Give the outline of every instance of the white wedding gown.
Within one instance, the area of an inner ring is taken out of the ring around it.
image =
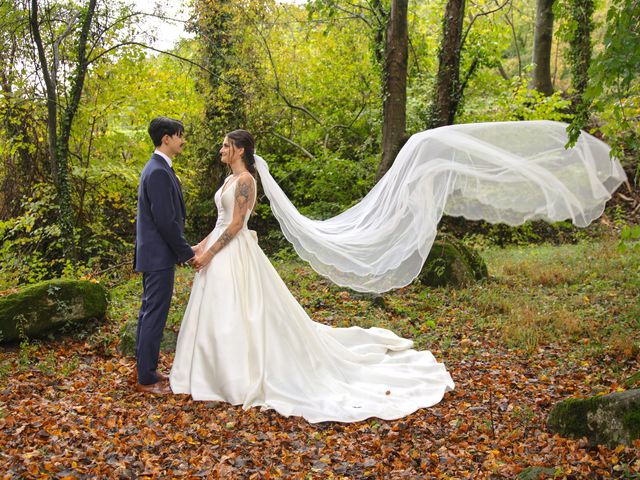
[[[285,416],[301,416],[310,422],[332,421],[352,422],[374,417],[390,420],[405,416],[419,409],[437,404],[446,392],[455,388],[452,379],[443,364],[437,362],[431,352],[412,350],[412,342],[382,328],[334,328],[312,321],[287,288],[247,228],[248,211],[243,229],[213,259],[210,264],[196,275],[178,338],[174,362],[170,375],[170,384],[174,393],[190,394],[194,400],[223,401],[246,408],[259,407],[273,409]],[[231,181],[214,195],[219,218],[208,240],[209,248],[223,232],[233,217],[235,182]]]

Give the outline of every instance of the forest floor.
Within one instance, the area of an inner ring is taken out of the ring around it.
[[[490,248],[481,253],[489,265],[490,280],[463,289],[429,288],[417,284],[383,295],[383,301],[335,287],[293,257],[272,260],[295,296],[314,320],[336,326],[382,326],[415,340],[416,348],[429,349],[449,370],[457,386],[439,404],[395,421],[369,420],[352,424],[329,423],[311,424],[300,418],[286,418],[272,411],[244,410],[223,403],[193,402],[186,396],[156,397],[135,393],[133,380],[134,361],[117,353],[118,332],[125,320],[136,315],[140,291],[139,276],[124,277],[111,287],[112,299],[108,320],[83,330],[0,349],[0,478],[342,478],[511,479],[532,466],[544,467],[546,473],[536,478],[598,479],[603,478],[640,478],[640,446],[590,447],[584,439],[564,439],[547,431],[546,421],[551,408],[562,399],[614,392],[638,386],[627,381],[640,368],[640,251],[619,252],[615,240],[599,242],[587,241],[573,245]],[[192,270],[179,269],[169,328],[177,329],[188,297]],[[173,356],[163,354],[162,365],[168,370]]]

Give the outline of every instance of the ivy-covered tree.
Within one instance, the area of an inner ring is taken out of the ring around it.
[[[569,0],[558,4],[561,13],[564,17],[565,23],[561,33],[567,41],[569,45],[566,55],[571,72],[572,86],[571,102],[575,117],[569,128],[569,135],[571,144],[578,138],[581,129],[585,128],[590,117],[590,107],[589,102],[585,101],[584,95],[589,82],[589,71],[592,55],[592,46],[593,16],[595,5],[594,0]]]
[[[240,59],[243,27],[240,23],[239,15],[241,8],[231,0],[198,0],[193,4],[194,10],[190,24],[190,30],[194,32],[198,41],[197,60],[206,70],[197,70],[195,75],[199,80],[198,87],[205,100],[204,122],[200,125],[193,125],[188,127],[197,143],[192,147],[197,153],[199,174],[207,180],[197,187],[197,199],[192,203],[190,211],[195,225],[199,223],[207,227],[213,222],[214,212],[211,203],[214,194],[226,174],[226,169],[220,161],[217,146],[220,145],[225,134],[239,128],[248,128],[245,110],[241,65],[246,59]]]

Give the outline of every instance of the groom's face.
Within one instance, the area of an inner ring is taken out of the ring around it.
[[[170,136],[166,134],[163,140],[174,155],[182,152],[183,147],[186,142],[184,138],[183,134],[175,134]]]

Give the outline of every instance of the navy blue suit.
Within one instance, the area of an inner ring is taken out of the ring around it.
[[[186,262],[194,256],[194,252],[184,237],[184,225],[186,212],[180,184],[175,174],[164,158],[155,153],[143,168],[140,178],[136,224],[136,242],[134,262],[135,271],[143,272],[143,292],[137,327],[136,352],[138,379],[140,384],[153,384],[159,380],[156,373],[162,336],[170,306],[173,292],[175,265]]]

